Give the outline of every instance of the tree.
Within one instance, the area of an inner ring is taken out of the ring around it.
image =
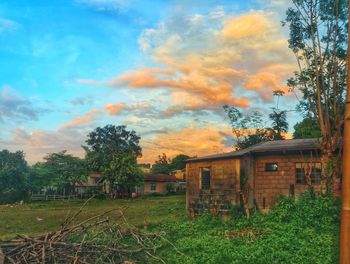
[[[184,169],[186,164],[185,162],[186,160],[191,158],[192,157],[183,154],[179,154],[173,158],[171,162],[171,166],[172,170],[180,170]]]
[[[294,129],[293,138],[297,139],[306,138],[320,138],[321,136],[321,132],[318,123],[316,119],[311,117],[305,117],[302,121],[297,123],[294,125]]]
[[[301,90],[303,96],[299,107],[306,112],[310,112],[311,116],[317,120],[321,133],[321,141],[322,155],[321,159],[323,163],[323,178],[321,184],[322,192],[330,191],[334,176],[339,174],[340,163],[339,150],[344,121],[344,109],[346,81],[347,30],[346,29],[348,21],[347,12],[347,1],[343,0],[326,0],[322,1],[316,0],[292,0],[294,6],[289,8],[286,13],[286,18],[282,25],[288,25],[289,29],[289,46],[295,55],[299,66],[298,70],[288,82],[291,91]]]
[[[113,188],[119,191],[127,192],[129,195],[133,191],[134,187],[140,185],[143,180],[143,176],[142,171],[138,168],[137,163],[135,156],[129,153],[125,153],[114,156],[114,160],[112,160],[109,164],[104,166],[103,174],[105,178],[111,183]]]
[[[226,114],[229,119],[236,142],[235,143],[235,149],[243,149],[252,145],[265,141],[269,140],[268,135],[268,131],[264,128],[262,114],[257,111],[247,114],[243,114],[237,107],[225,105],[223,107]]]
[[[137,166],[137,157],[141,157],[141,148],[139,145],[140,137],[136,135],[136,131],[128,131],[125,126],[107,125],[103,127],[98,127],[88,135],[86,142],[88,146],[83,146],[86,152],[86,158],[90,171],[99,172],[110,182],[112,186],[122,186],[130,191],[132,187],[141,183],[142,179],[140,175],[140,171]]]
[[[235,137],[235,149],[243,149],[261,142],[275,140],[280,140],[285,138],[283,134],[287,132],[288,128],[288,124],[286,120],[286,111],[281,111],[274,108],[272,113],[269,116],[272,122],[272,127],[265,127],[266,122],[263,121],[263,116],[260,112],[256,111],[248,114],[244,114],[239,110],[236,107],[224,105],[224,109],[230,121],[233,133]]]
[[[45,162],[37,162],[37,163],[30,167],[28,179],[28,187],[31,192],[36,193],[37,193],[44,189],[49,189],[53,187],[56,188],[56,182],[55,177],[59,176],[55,173],[51,173],[50,167],[46,166]]]
[[[44,188],[52,188],[59,191],[75,192],[75,184],[86,180],[87,176],[87,171],[85,161],[79,158],[66,153],[66,150],[63,151],[49,154],[44,158],[45,162],[41,162],[36,164],[31,168],[30,179],[30,183],[32,191],[39,191]]]
[[[26,182],[28,170],[27,162],[25,160],[23,151],[11,152],[7,150],[2,150],[0,153],[0,203],[11,203],[24,198],[27,193]]]
[[[169,174],[172,170],[171,159],[167,157],[165,153],[162,153],[164,154],[158,156],[158,160],[156,160],[154,165],[152,165],[151,173],[162,174]]]
[[[270,118],[272,122],[272,126],[270,130],[271,134],[270,137],[274,140],[280,140],[285,139],[284,135],[283,134],[287,133],[289,125],[288,124],[287,119],[287,115],[286,111],[278,111],[280,110],[274,108],[272,113],[269,114],[269,118]]]

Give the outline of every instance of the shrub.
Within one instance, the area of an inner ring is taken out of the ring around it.
[[[204,215],[193,220],[187,218],[182,221],[164,223],[154,227],[166,232],[168,238],[185,256],[177,254],[171,247],[165,247],[162,252],[163,256],[170,263],[303,263],[337,263],[338,257],[338,240],[340,205],[339,201],[329,196],[323,197],[311,192],[306,192],[297,199],[286,197],[281,197],[278,204],[267,214],[257,213],[247,220],[243,217],[235,217],[230,221],[225,221],[208,215]],[[231,211],[241,213],[239,209],[234,207]]]

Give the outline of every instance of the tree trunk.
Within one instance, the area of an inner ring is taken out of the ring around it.
[[[322,169],[322,177],[321,184],[320,188],[321,194],[327,194],[332,192],[334,183],[335,177],[339,176],[340,170],[340,156],[336,152],[338,147],[337,143],[339,139],[335,138],[331,140],[324,140],[324,138],[321,144],[322,156],[321,155]]]

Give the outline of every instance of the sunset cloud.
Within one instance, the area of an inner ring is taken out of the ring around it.
[[[228,16],[221,9],[220,12],[180,17],[160,22],[157,27],[144,30],[139,39],[140,49],[147,53],[161,67],[155,68],[145,68],[129,70],[109,81],[104,81],[98,83],[111,87],[135,89],[152,89],[167,90],[172,98],[173,103],[164,110],[164,114],[169,116],[186,111],[215,111],[226,104],[246,108],[260,101],[265,102],[271,102],[273,90],[287,90],[286,81],[295,67],[293,57],[288,48],[287,39],[280,31],[280,25],[273,14],[262,11],[251,11],[238,16]],[[99,81],[92,80],[79,80],[80,83],[94,85]]]
[[[231,143],[226,143],[231,137],[231,131],[228,129],[221,130],[209,127],[207,128],[187,128],[177,131],[173,131],[170,133],[162,133],[146,141],[142,139],[143,151],[143,156],[140,160],[140,162],[154,162],[160,153],[166,153],[168,157],[173,157],[179,154],[183,154],[184,153],[190,156],[201,156],[224,152],[227,151],[232,151]]]
[[[227,40],[240,41],[247,41],[246,38],[249,38],[249,42],[257,38],[260,38],[263,34],[272,33],[277,30],[276,29],[271,22],[263,12],[249,12],[251,13],[241,15],[241,16],[230,19],[224,26],[221,32],[222,36]]]
[[[100,111],[97,109],[93,109],[88,112],[84,113],[84,115],[80,117],[77,117],[70,121],[62,125],[65,127],[74,127],[80,125],[87,124],[92,122],[95,121],[94,115],[95,116],[100,114]]]
[[[114,104],[106,103],[104,107],[106,111],[107,111],[109,115],[116,115],[120,113],[125,107],[125,104],[124,103],[120,103]]]

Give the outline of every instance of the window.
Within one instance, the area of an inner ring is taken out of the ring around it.
[[[296,183],[301,184],[306,184],[306,177],[309,173],[311,179],[311,183],[314,184],[318,184],[321,182],[322,174],[322,167],[321,163],[297,163],[295,164],[296,170]]]
[[[265,170],[266,172],[270,172],[277,171],[278,169],[278,163],[266,163],[265,166]]]
[[[150,182],[150,190],[152,191],[156,191],[156,182]]]
[[[200,181],[201,179],[201,189],[210,189],[210,182],[211,178],[210,173],[210,168],[201,168]]]

